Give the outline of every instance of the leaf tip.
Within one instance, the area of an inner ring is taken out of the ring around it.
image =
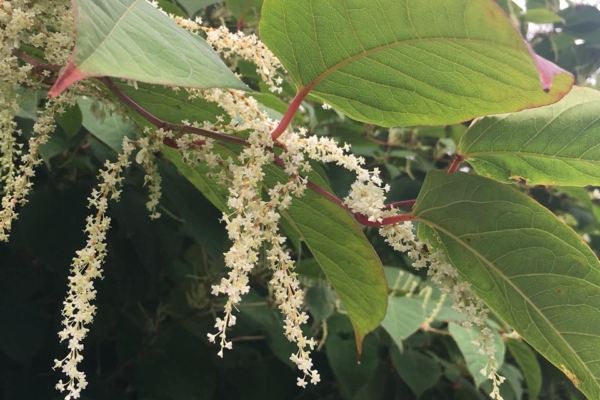
[[[357,363],[360,364],[361,357],[362,353],[363,342],[365,335],[355,331],[355,335],[357,350]]]
[[[532,54],[540,77],[541,86],[542,85],[543,92],[548,93],[552,87],[553,80],[554,76],[561,74],[566,74],[571,75],[570,73],[551,62],[540,56],[536,54]]]
[[[52,87],[48,93],[49,98],[55,98],[67,89],[70,85],[83,79],[86,77],[84,73],[83,74],[71,60],[69,62]]]

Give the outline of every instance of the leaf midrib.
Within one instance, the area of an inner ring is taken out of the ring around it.
[[[577,161],[587,163],[600,165],[600,160],[595,160],[573,157],[569,157],[536,153],[516,151],[501,151],[477,152],[466,154],[462,154],[466,160],[477,157],[482,158],[498,155],[515,155],[527,157],[538,158],[545,158],[554,160],[567,161]]]
[[[312,85],[316,86],[334,72],[355,61],[364,57],[368,57],[372,54],[392,48],[414,43],[418,44],[422,43],[439,42],[446,42],[459,43],[464,42],[482,44],[504,48],[515,52],[514,48],[505,44],[491,41],[466,38],[415,38],[417,39],[412,39],[397,41],[373,48],[356,54],[339,62],[331,67],[328,68],[309,83],[307,84],[302,83],[298,91],[299,91],[308,86]],[[295,61],[297,65],[297,59],[294,57]]]
[[[485,264],[507,283],[525,300],[550,327],[560,340],[563,341],[566,346],[584,369],[595,383],[597,388],[600,390],[600,383],[595,378],[595,376],[578,354],[562,335],[541,311],[522,291],[519,287],[518,287],[501,271],[476,250],[463,241],[458,237],[444,228],[428,220],[415,216],[415,220],[426,224],[433,228],[442,232],[460,244],[474,255]]]

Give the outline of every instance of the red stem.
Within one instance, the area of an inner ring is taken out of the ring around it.
[[[457,171],[460,165],[464,159],[464,156],[457,154],[453,160],[447,171],[448,176],[456,171]]]
[[[303,101],[312,89],[316,86],[317,82],[313,82],[301,90],[296,95],[293,99],[280,122],[276,128],[271,132],[271,136],[274,141],[278,139],[287,129],[291,122],[296,112],[300,106]]]
[[[398,208],[407,207],[411,207],[416,203],[416,199],[412,199],[410,200],[406,200],[395,202],[385,205],[384,209]]]
[[[412,220],[413,216],[410,213],[384,218],[380,221],[369,221],[365,215],[359,213],[355,213],[340,199],[336,196],[328,192],[319,186],[308,180],[307,187],[333,203],[345,209],[352,214],[359,223],[366,226],[377,227],[395,224],[400,222]]]

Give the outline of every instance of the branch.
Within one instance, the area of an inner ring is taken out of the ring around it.
[[[60,72],[62,67],[59,65],[41,62],[32,56],[19,49],[13,50],[13,54],[22,60],[34,66],[38,70],[48,70],[54,72]]]
[[[411,207],[416,203],[416,199],[412,199],[410,200],[406,200],[395,202],[385,205],[384,209],[399,208],[407,207]]]
[[[287,129],[291,122],[296,112],[300,106],[303,101],[312,89],[317,85],[315,81],[304,88],[296,94],[286,112],[277,127],[271,132],[271,136],[274,141],[278,139]]]
[[[155,116],[126,95],[120,88],[113,83],[109,77],[98,78],[123,102],[146,120],[160,129],[196,134],[227,142],[239,144],[245,146],[250,146],[250,143],[244,139],[186,125],[169,123]],[[411,214],[404,214],[391,217],[385,218],[380,221],[369,221],[367,217],[359,213],[355,213],[340,199],[307,179],[307,187],[324,197],[330,201],[352,213],[357,221],[366,226],[380,226],[394,224],[399,222],[411,220],[413,218]],[[290,121],[294,114],[293,105],[297,102],[298,106],[309,90],[304,95],[300,96],[301,92],[297,95],[285,115],[291,115]],[[285,164],[277,154],[273,153],[275,163],[280,167],[285,168]],[[173,139],[167,139],[162,142],[167,146],[174,148],[179,148]],[[410,200],[391,204],[385,207],[389,209],[393,207],[397,204],[409,205],[414,204],[414,200]],[[203,145],[204,141],[193,142],[199,146]],[[284,144],[277,144],[277,146],[285,149]],[[282,126],[281,122],[274,132]]]
[[[99,78],[118,98],[142,117],[159,129],[182,132],[201,135],[207,137],[222,141],[246,146],[250,145],[248,141],[242,138],[194,127],[187,125],[169,123],[153,115],[130,98],[108,77],[102,77],[104,78]]]
[[[453,173],[457,170],[464,159],[464,156],[457,154],[453,160],[447,171],[448,176],[449,175]]]

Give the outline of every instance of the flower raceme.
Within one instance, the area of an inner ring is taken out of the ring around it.
[[[283,212],[308,189],[320,190],[305,177],[311,170],[310,161],[334,163],[355,174],[356,178],[346,199],[329,198],[366,222],[381,226],[379,232],[395,250],[408,254],[414,261],[415,268],[426,268],[432,281],[454,300],[455,309],[466,314],[465,326],[479,328],[480,335],[476,345],[488,358],[488,366],[482,371],[494,384],[493,398],[500,398],[498,386],[503,380],[497,373],[498,364],[490,331],[484,324],[489,311],[464,282],[459,282],[457,271],[445,261],[444,255],[438,250],[429,251],[427,245],[416,239],[411,222],[385,223],[398,217],[398,209],[385,206],[385,196],[390,187],[384,184],[377,169],[368,170],[363,159],[352,154],[348,145],[340,146],[333,139],[309,135],[304,128],[293,130],[268,116],[251,95],[237,90],[173,88],[186,91],[190,99],[201,99],[218,104],[225,114],[217,117],[216,122],[183,120],[179,126],[163,124],[147,130],[136,141],[124,140],[123,149],[115,162],[107,162],[99,174],[99,185],[89,196],[89,207],[92,211],[85,224],[86,244],[73,258],[66,297],[63,304],[63,328],[59,333],[60,340],[68,343],[68,355],[54,364],[69,380],[57,384],[57,389],[66,393],[66,400],[79,398],[87,383],[86,374],[78,368],[84,356],[83,343],[96,312],[94,280],[103,277],[103,263],[107,255],[106,236],[111,220],[108,214],[109,200],[119,201],[125,171],[132,166],[132,158],[145,169],[144,181],[149,193],[147,205],[151,219],[160,217],[161,180],[155,156],[165,144],[180,151],[184,161],[191,166],[203,163],[211,168],[211,176],[228,189],[227,209],[222,218],[232,245],[223,257],[229,272],[211,287],[213,296],[226,295],[222,317],[216,318],[215,333],[208,333],[208,340],[219,345],[218,356],[234,346],[227,336],[227,329],[236,325],[236,312],[245,295],[250,291],[250,275],[260,262],[265,262],[271,272],[269,283],[274,301],[283,315],[285,336],[298,347],[289,358],[302,372],[296,383],[302,387],[320,382],[320,376],[310,357],[318,342],[305,334],[302,327],[310,318],[304,310],[304,291],[292,258],[286,248],[286,239],[279,227]],[[77,93],[98,93],[94,82],[82,81],[57,98],[48,102],[40,113],[27,147],[22,148],[13,118],[18,109],[17,94],[19,86],[41,87],[40,77],[26,54],[21,57],[25,63],[20,63],[15,51],[22,44],[42,48],[48,65],[65,65],[73,45],[73,15],[67,1],[30,2],[25,0],[0,1],[0,31],[4,39],[0,44],[1,65],[0,70],[0,176],[5,187],[0,214],[0,239],[7,240],[19,206],[25,204],[36,168],[41,162],[39,148],[54,131],[54,116],[77,102]],[[199,19],[194,21],[171,16],[180,26],[193,32],[204,32],[213,48],[234,65],[240,59],[256,64],[258,74],[272,92],[281,93],[282,76],[285,72],[277,58],[256,36],[229,32],[227,28],[206,28]],[[236,157],[226,158],[215,149],[215,142],[234,140],[245,145]],[[274,163],[283,169],[287,178],[267,187],[265,180],[265,167]],[[208,131],[218,133],[198,141],[198,135]],[[122,100],[128,98],[115,88],[112,93]],[[42,78],[49,78],[51,70],[42,68]],[[155,123],[158,119],[143,115],[150,122]],[[265,260],[260,260],[263,249],[266,255]]]

